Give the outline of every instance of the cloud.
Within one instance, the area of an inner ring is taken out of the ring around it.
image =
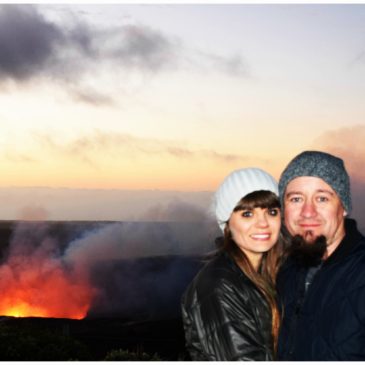
[[[70,89],[70,93],[75,101],[79,101],[85,103],[95,106],[112,106],[115,104],[115,100],[110,96],[103,94],[91,89],[83,88],[79,87],[79,88]]]
[[[365,139],[365,126],[359,125],[346,127],[328,131],[324,133],[316,139],[311,147],[315,149],[322,150],[340,157],[344,160],[346,168],[350,176],[351,182],[353,209],[352,216],[357,219],[365,234],[365,157],[365,147],[364,143]]]
[[[236,77],[249,77],[250,74],[248,66],[241,55],[238,54],[228,57],[221,56],[216,54],[208,53],[200,51],[196,51],[195,56],[201,59],[198,63],[202,65],[210,65],[211,70],[217,70],[229,76]]]
[[[365,61],[365,51],[362,51],[360,52],[351,60],[350,65],[363,64]]]
[[[49,22],[39,11],[37,7],[30,5],[8,5],[1,5],[0,18],[0,46],[2,51],[0,57],[0,68],[2,75],[20,81],[36,76],[40,73],[53,73],[60,67],[67,71],[76,66],[79,58],[93,60],[97,63],[104,58],[114,61],[116,66],[133,67],[154,71],[160,69],[172,56],[173,45],[169,39],[157,31],[148,27],[128,25],[110,30],[97,29],[75,20],[71,26],[65,27]],[[51,59],[56,66],[47,62]]]
[[[324,133],[314,141],[313,145],[339,156],[344,159],[347,168],[351,174],[351,176],[358,180],[365,181],[365,169],[363,168],[365,161],[365,148],[364,144],[365,138],[365,126],[359,125],[355,125],[355,126],[340,128],[336,130],[331,130]]]
[[[12,78],[17,81],[22,81],[39,74],[55,54],[57,47],[63,43],[64,39],[62,31],[56,26],[48,22],[37,12],[36,8],[32,6],[12,5],[2,5],[0,9],[0,78]]]
[[[111,29],[99,29],[88,25],[75,18],[66,25],[51,23],[40,12],[41,6],[8,4],[0,6],[0,82],[12,80],[15,84],[20,85],[35,79],[41,79],[58,83],[76,101],[95,105],[113,105],[115,101],[104,80],[98,90],[95,85],[87,82],[89,76],[99,78],[106,70],[110,74],[117,71],[134,70],[150,73],[160,71],[168,64],[172,64],[175,56],[174,51],[174,46],[170,40],[158,31],[142,25],[136,26],[127,25]]]
[[[111,51],[111,55],[115,57],[116,60],[126,66],[146,69],[152,71],[156,71],[161,69],[172,63],[176,55],[174,50],[177,45],[161,33],[148,27],[144,26],[128,25],[120,29],[119,34],[113,36],[115,44]]]
[[[140,221],[149,221],[164,222],[168,221],[181,222],[204,222],[212,220],[212,216],[209,212],[209,207],[208,206],[204,208],[178,199],[171,201],[166,205],[161,203],[150,208],[145,211],[142,215]],[[215,225],[214,220],[210,224]]]
[[[36,78],[59,83],[76,101],[96,105],[113,105],[114,101],[113,93],[107,86],[110,82],[119,85],[116,81],[119,73],[125,75],[136,72],[142,75],[154,75],[160,72],[189,68],[194,68],[200,72],[218,72],[226,75],[247,76],[247,66],[240,55],[226,57],[198,50],[189,49],[180,39],[166,35],[158,30],[142,24],[135,25],[127,24],[105,28],[90,25],[80,20],[77,13],[70,13],[67,20],[58,23],[49,21],[41,12],[43,6],[8,4],[0,6],[0,82],[12,80],[17,86]],[[90,84],[90,78],[99,80],[97,91],[94,82]]]
[[[9,152],[5,152],[4,157],[5,160],[13,163],[17,163],[26,164],[33,163],[37,162],[37,160],[31,156],[20,153],[19,153],[8,151]]]
[[[167,153],[178,158],[188,159],[193,158],[201,157],[222,162],[231,163],[239,161],[245,158],[244,156],[231,154],[222,154],[212,150],[191,150],[184,148],[173,146],[169,146],[165,148]]]
[[[220,153],[214,150],[196,149],[190,149],[186,147],[179,146],[180,143],[176,141],[168,141],[155,139],[143,138],[121,133],[110,133],[98,130],[96,130],[91,134],[83,136],[63,144],[56,142],[49,134],[34,133],[34,137],[41,147],[53,153],[74,159],[76,158],[90,165],[96,166],[94,160],[93,156],[103,153],[107,153],[112,154],[117,152],[119,156],[127,152],[135,158],[150,156],[160,156],[164,155],[180,159],[207,159],[213,161],[227,163],[232,163],[246,160],[247,156]]]
[[[31,205],[29,205],[22,207],[19,218],[20,220],[31,221],[46,221],[49,216],[47,209],[46,209],[42,206],[35,204]]]

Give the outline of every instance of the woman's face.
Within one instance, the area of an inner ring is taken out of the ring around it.
[[[255,208],[248,210],[241,210],[232,213],[228,223],[232,238],[237,245],[246,255],[254,265],[261,259],[263,253],[268,251],[274,246],[278,239],[281,224],[280,209],[278,208]]]

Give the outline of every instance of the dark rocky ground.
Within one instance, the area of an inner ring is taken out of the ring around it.
[[[37,318],[22,318],[0,317],[0,336],[2,340],[0,344],[0,361],[38,361],[45,360],[49,361],[88,360],[96,361],[103,360],[110,351],[117,349],[127,350],[134,352],[142,351],[150,355],[157,354],[162,361],[185,361],[189,360],[184,348],[184,337],[181,320],[177,318],[173,319],[130,322],[118,318],[73,320],[67,319]]]

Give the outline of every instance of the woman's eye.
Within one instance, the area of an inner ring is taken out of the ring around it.
[[[272,216],[277,216],[279,213],[279,209],[275,208],[276,209],[271,209],[269,210],[269,214]]]
[[[242,214],[243,217],[251,217],[253,215],[252,211],[243,211]]]

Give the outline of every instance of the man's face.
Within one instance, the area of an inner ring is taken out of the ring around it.
[[[304,176],[296,178],[289,182],[286,189],[284,197],[284,216],[285,224],[289,232],[292,236],[299,235],[303,237],[308,243],[312,243],[318,236],[323,235],[326,237],[328,250],[332,252],[337,246],[345,235],[344,222],[345,211],[341,201],[333,189],[321,178]]]

